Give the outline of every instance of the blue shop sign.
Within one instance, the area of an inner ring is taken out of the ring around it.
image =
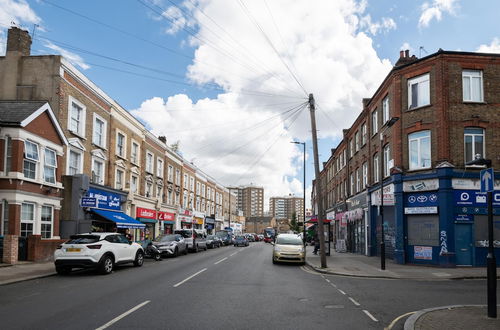
[[[90,197],[82,197],[80,202],[80,206],[85,207],[95,207],[97,206],[97,202],[96,198]]]
[[[461,207],[467,207],[478,208],[487,207],[487,194],[472,190],[454,190],[454,199],[456,206]],[[493,192],[493,207],[500,207],[500,192]]]
[[[437,193],[431,192],[424,192],[420,193],[416,193],[406,194],[405,201],[405,203],[404,203],[406,207],[425,207],[438,206],[438,197]]]
[[[93,188],[89,188],[88,192],[86,197],[95,198],[97,201],[97,208],[112,210],[121,211],[121,195]]]
[[[468,214],[458,214],[456,215],[454,220],[460,222],[472,222],[473,220],[473,216]]]

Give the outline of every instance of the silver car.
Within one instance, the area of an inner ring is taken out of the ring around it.
[[[171,234],[167,235],[163,235],[158,237],[153,243],[160,251],[162,255],[164,255],[176,257],[181,254],[187,254],[188,250],[187,244],[184,238],[179,234]]]

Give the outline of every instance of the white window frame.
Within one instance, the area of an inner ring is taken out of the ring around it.
[[[4,199],[4,200],[1,201],[2,209],[1,217],[0,230],[0,236],[4,236],[8,234],[9,220],[9,206],[8,201]]]
[[[117,130],[116,134],[115,153],[118,156],[122,158],[126,159],[127,153],[127,135],[123,132],[119,130]],[[119,145],[119,137],[120,135],[123,136],[123,141],[122,152],[120,152]]]
[[[362,142],[361,145],[364,146],[366,144],[367,140],[367,126],[366,122],[362,124],[361,135]]]
[[[359,131],[360,130],[356,131],[355,136],[355,150],[357,153],[360,149],[360,140]]]
[[[350,158],[352,158],[354,154],[354,141],[352,140],[355,140],[351,138],[349,141],[349,146],[350,152],[349,150]]]
[[[390,118],[390,111],[389,96],[387,95],[382,101],[382,115],[383,113],[382,123],[385,124]]]
[[[172,165],[168,165],[167,170],[167,181],[168,181],[173,183],[174,181],[174,167]]]
[[[93,157],[92,160],[91,168],[92,182],[103,185],[104,185],[105,179],[105,168],[106,164],[105,160],[102,159],[97,157]],[[102,164],[102,178],[96,182],[95,182],[94,177],[94,173],[96,173],[96,165],[95,167],[96,162]]]
[[[479,153],[475,150],[475,143],[476,137],[482,137],[483,142],[482,145],[482,149],[481,154],[482,158],[486,158],[486,144],[485,133],[485,129],[480,127],[465,127],[464,130],[464,159],[466,164],[467,162],[475,159],[475,155]],[[471,153],[472,159],[467,159],[466,157],[467,153],[466,147],[467,149],[466,141],[465,141],[467,137],[468,136],[472,137],[472,145],[471,143],[472,148]],[[467,128],[468,129],[473,129],[482,130],[482,134],[472,133],[466,133]]]
[[[380,167],[379,169],[380,163],[380,154],[382,153],[376,153],[373,157],[373,182],[379,182],[380,180]]]
[[[93,124],[92,143],[95,145],[105,149],[107,145],[107,122],[104,118],[99,115],[95,113],[93,113]],[[97,121],[101,121],[103,124],[103,129],[101,137],[101,142],[97,141],[96,140],[96,135]]]
[[[415,170],[431,168],[432,161],[429,158],[429,164],[425,165],[422,158],[423,144],[424,140],[428,138],[429,154],[431,156],[431,130],[424,130],[416,132],[408,134],[408,145],[409,159],[408,157],[409,165],[409,170]],[[412,143],[415,142],[417,147],[417,153],[416,158],[417,156],[417,162],[416,166],[411,166],[413,165],[412,161]],[[421,135],[426,133],[426,135]]]
[[[130,161],[134,164],[138,166],[140,166],[140,144],[136,141],[132,139],[131,142],[131,152]],[[134,146],[138,146],[137,147],[134,154]]]
[[[190,176],[189,177],[189,188],[191,189],[188,189],[192,192],[194,192],[195,186],[195,182],[194,177]]]
[[[40,220],[40,234],[42,237],[42,239],[51,239],[53,235],[54,223],[54,207],[51,205],[42,205],[41,209]],[[44,208],[50,208],[50,221],[44,221],[43,216],[44,212]],[[50,225],[50,232],[48,237],[43,237],[44,235],[43,225]]]
[[[44,182],[54,184],[57,182],[57,152],[54,150],[46,147],[44,150],[44,159],[43,174],[43,178]],[[47,152],[52,153],[53,153],[54,157],[54,163],[56,164],[48,164],[47,159]],[[53,172],[53,177],[54,181],[48,181],[46,175],[46,171],[49,170]]]
[[[139,188],[140,185],[139,178],[137,175],[133,174],[131,174],[130,183],[130,191],[134,194],[138,194],[139,192],[138,188]],[[134,179],[136,179],[136,181],[134,184]]]
[[[145,171],[151,174],[154,174],[154,155],[151,151],[147,150],[146,153],[146,166]]]
[[[86,106],[82,103],[73,97],[69,95],[68,102],[68,123],[67,121],[68,126],[68,130],[72,133],[85,139],[86,117]],[[76,131],[72,129],[72,121],[73,107],[73,103],[82,109],[82,115],[80,119],[79,124]]]
[[[145,182],[145,191],[144,196],[148,198],[153,198],[154,188],[154,183],[147,180]]]
[[[408,108],[410,110],[430,105],[430,77],[429,73],[428,73],[409,79],[408,80]],[[412,104],[413,95],[412,92],[412,86],[417,84],[417,105]]]
[[[157,164],[156,173],[157,177],[162,178],[163,178],[163,160],[159,157],[157,157]]]
[[[369,163],[365,162],[362,164],[363,180],[363,188],[366,188],[368,184],[368,164]]]
[[[201,184],[200,182],[196,182],[196,193],[197,195],[201,195]]]
[[[28,234],[25,236],[23,236],[23,230],[24,232],[23,228],[22,230],[23,224],[30,224],[32,225],[32,229],[29,233],[34,234],[36,233],[36,210],[37,208],[35,203],[28,202],[24,202],[21,204],[20,221],[20,236],[22,237],[26,237],[30,234]],[[24,214],[23,209],[24,205],[29,205],[33,207],[32,219],[23,219]]]
[[[355,186],[354,177],[354,173],[350,173],[350,195],[354,195],[355,193]]]
[[[384,178],[390,176],[390,170],[389,166],[390,156],[390,144],[386,144],[383,149],[384,168]]]
[[[124,189],[124,182],[125,172],[123,169],[117,168],[116,167],[115,174],[115,189],[122,190]]]
[[[33,180],[37,180],[39,175],[38,169],[40,160],[40,148],[39,144],[35,143],[36,142],[26,140],[24,143],[23,167],[23,173],[24,177]],[[35,171],[34,178],[29,177],[25,175],[25,163],[27,162],[31,164],[34,164],[35,168]],[[27,149],[28,151],[28,145],[33,145],[36,149],[36,157],[31,156],[33,155],[28,155]]]
[[[67,164],[66,173],[69,175],[79,174],[83,173],[83,165],[84,159],[83,161],[84,156],[84,152],[83,151],[76,148],[69,147],[71,148],[68,148]],[[70,170],[71,168],[71,153],[73,153],[78,154],[80,158],[78,166],[79,166],[78,170],[76,173],[72,174]]]
[[[378,128],[379,130],[378,123],[378,111],[376,108],[371,114],[372,133],[372,136],[378,133]]]
[[[484,102],[484,93],[483,74],[482,70],[462,70],[462,78],[463,102]],[[473,91],[473,82],[478,79],[479,81],[479,92],[478,99],[474,99],[472,91]],[[469,99],[466,96],[467,89],[465,85],[465,81],[467,78],[469,81],[469,89],[468,87]]]
[[[180,170],[176,168],[175,171],[175,184],[179,186],[180,186],[181,180],[181,172]]]

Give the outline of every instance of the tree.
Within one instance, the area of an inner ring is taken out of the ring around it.
[[[296,212],[293,212],[292,217],[290,224],[290,229],[295,232],[299,232],[300,230],[299,226],[297,222],[297,217]]]

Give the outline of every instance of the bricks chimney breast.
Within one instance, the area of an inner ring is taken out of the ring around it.
[[[28,31],[20,29],[16,27],[11,27],[8,31],[7,45],[6,52],[15,51],[20,52],[22,56],[30,56],[30,50],[32,42],[31,38]]]
[[[400,58],[403,58],[404,56],[404,52],[402,49],[400,52]]]
[[[409,55],[409,50],[405,50],[405,57],[407,58],[411,57]]]

